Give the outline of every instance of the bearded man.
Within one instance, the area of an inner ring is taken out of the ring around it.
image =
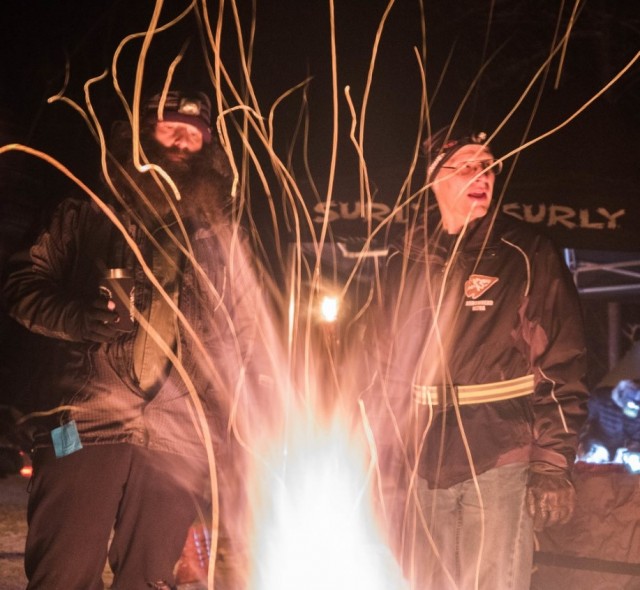
[[[173,91],[148,99],[141,112],[140,159],[133,158],[132,130],[126,125],[115,125],[110,164],[104,173],[115,199],[110,209],[122,224],[123,232],[92,200],[69,199],[61,203],[50,224],[29,250],[14,257],[3,295],[10,316],[32,331],[54,340],[57,353],[41,361],[46,367],[46,385],[40,386],[29,421],[34,429],[34,471],[29,500],[25,567],[30,589],[103,590],[102,576],[107,558],[114,575],[112,588],[130,590],[172,587],[174,567],[207,488],[208,468],[206,442],[210,433],[215,453],[224,454],[231,393],[236,391],[238,375],[246,370],[255,334],[256,294],[253,277],[225,210],[230,188],[228,160],[211,131],[211,104],[205,93]],[[114,284],[125,280],[124,292]]]

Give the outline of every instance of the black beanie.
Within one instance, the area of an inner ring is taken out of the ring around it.
[[[145,102],[143,109],[143,117],[154,122],[159,121],[171,121],[191,124],[201,131],[204,143],[209,143],[211,139],[211,101],[204,92],[185,92],[171,90],[164,95],[155,94]],[[164,97],[164,103],[161,102]]]
[[[487,135],[485,132],[465,132],[457,133],[449,127],[445,127],[430,136],[423,142],[422,147],[427,159],[427,182],[431,182],[442,167],[457,151],[466,145],[472,144],[477,145],[486,145]]]

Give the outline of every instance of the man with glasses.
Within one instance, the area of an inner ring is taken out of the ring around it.
[[[486,134],[455,134],[445,129],[426,140],[428,198],[424,212],[388,258],[384,302],[389,323],[377,344],[385,349],[379,371],[381,387],[375,390],[389,396],[385,407],[393,411],[398,433],[410,433],[394,448],[402,450],[410,499],[402,519],[407,573],[416,589],[528,589],[532,563],[534,530],[565,522],[571,517],[575,493],[569,477],[577,446],[577,433],[585,417],[587,393],[582,381],[585,370],[585,352],[580,305],[568,270],[550,241],[527,225],[499,214],[493,198],[495,178],[501,167],[487,145]],[[389,429],[378,431],[389,448]]]

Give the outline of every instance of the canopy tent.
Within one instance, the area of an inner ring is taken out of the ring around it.
[[[533,575],[532,590],[561,587],[567,590],[581,590],[586,587],[596,590],[614,588],[631,590],[640,587],[640,475],[628,471],[623,464],[614,463],[598,464],[579,462],[574,466],[573,479],[576,490],[576,509],[572,520],[567,524],[546,529],[538,535],[539,548],[536,557],[537,566]],[[615,387],[621,380],[640,378],[640,342],[639,340],[599,383],[597,389]]]

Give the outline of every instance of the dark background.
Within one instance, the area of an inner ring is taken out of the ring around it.
[[[366,118],[364,153],[376,202],[389,205],[398,198],[419,138],[459,117],[460,124],[492,132],[500,127],[492,144],[496,154],[506,154],[568,120],[640,51],[640,6],[635,2],[584,1],[573,16],[574,3],[544,0],[455,0],[397,0],[391,6],[379,44]],[[84,83],[111,68],[114,52],[126,35],[147,30],[155,3],[145,0],[3,0],[0,21],[0,145],[17,141],[52,155],[92,188],[100,187],[98,149],[83,118],[65,101],[46,102],[65,87],[64,95],[86,110]],[[607,92],[560,131],[507,160],[499,189],[505,188],[503,203],[518,215],[526,213],[562,247],[610,252],[640,252],[640,66],[636,64]],[[332,148],[333,110],[329,1],[257,0],[255,22],[249,0],[237,2],[245,52],[252,38],[250,79],[265,122],[276,99],[308,78],[310,82],[281,101],[274,114],[274,147],[287,160],[310,211],[327,195]],[[381,0],[335,0],[339,124],[338,165],[331,198],[348,212],[355,208],[360,190],[356,154],[348,138],[351,121],[344,90],[348,85],[356,110],[360,112],[376,31],[389,3]],[[76,189],[62,174],[33,156],[11,152],[0,155],[0,261],[32,238],[58,201]],[[203,31],[193,12],[175,27],[154,37],[144,71],[144,93],[160,88],[172,59],[189,43],[175,80],[214,91],[205,63],[213,52],[202,44]],[[606,370],[609,343],[607,307],[612,301],[622,306],[621,353],[633,342],[640,321],[635,296],[603,296],[585,301],[593,345],[593,381]],[[242,93],[247,87],[229,3],[223,19],[222,61],[234,86]],[[91,85],[91,102],[107,136],[113,121],[123,118],[110,78]],[[266,233],[273,232],[264,189],[251,171],[243,184],[254,221]],[[118,62],[118,79],[128,101],[132,97],[134,74],[143,42],[136,40],[126,45]],[[260,161],[265,165],[273,202],[281,212],[281,183],[270,171],[265,151],[251,134]],[[338,235],[362,234],[366,224],[356,215],[352,220],[338,219],[332,225]],[[168,22],[189,4],[183,0],[165,1],[159,22]],[[549,59],[552,45],[570,29],[565,49]],[[422,104],[421,63],[425,63],[428,110]],[[207,2],[209,21],[215,30],[218,11],[217,2]],[[243,157],[238,131],[231,132],[236,158]],[[237,104],[226,81],[220,87],[230,106]],[[422,160],[407,194],[421,185]],[[286,218],[277,231],[279,239],[288,239]],[[620,215],[610,228],[602,210]],[[320,225],[316,222],[303,233],[318,232]],[[227,121],[243,121],[237,113]]]
[[[364,152],[377,200],[394,203],[409,166],[419,132],[422,136],[420,60],[426,62],[429,126],[436,129],[449,124],[458,112],[460,124],[491,132],[502,125],[492,144],[499,155],[507,153],[564,122],[621,70],[640,49],[640,8],[633,2],[582,1],[570,28],[573,3],[543,0],[426,0],[422,9],[418,0],[396,0],[390,9],[380,41],[367,111]],[[94,142],[80,116],[66,102],[46,103],[66,85],[65,96],[85,108],[84,82],[110,68],[115,49],[128,34],[147,30],[155,3],[147,1],[4,0],[2,10],[2,62],[0,66],[0,132],[51,153],[85,180],[96,178],[98,164]],[[604,249],[640,250],[638,201],[640,141],[640,68],[637,64],[613,87],[565,128],[506,162],[515,166],[504,199],[520,206],[510,209],[521,215],[523,205],[546,204],[546,215],[534,206],[530,218],[539,215],[561,246],[593,247],[594,241]],[[292,163],[299,184],[312,202],[312,181],[324,197],[328,185],[333,111],[330,42],[330,5],[328,1],[257,1],[251,79],[263,117],[282,93],[310,78],[306,91],[296,90],[278,106],[274,119],[275,146],[283,158],[293,148]],[[356,201],[359,188],[355,152],[348,139],[350,116],[343,89],[347,86],[359,112],[376,31],[389,3],[382,0],[335,0],[335,11],[340,132],[338,173],[332,196],[339,202]],[[160,87],[170,63],[186,41],[189,45],[175,78],[214,91],[202,55],[213,56],[209,48],[202,49],[199,22],[192,12],[178,25],[154,38],[144,72],[144,92]],[[221,58],[235,86],[244,89],[235,28],[226,3]],[[109,78],[91,86],[91,101],[107,134],[112,121],[122,116]],[[127,43],[118,63],[118,79],[129,101],[142,41]],[[309,179],[302,161],[302,134],[295,131],[302,111],[309,117]],[[251,2],[243,0],[237,3],[247,50],[252,19]],[[189,4],[183,0],[164,4],[159,22],[168,22]],[[576,214],[565,223],[548,218],[551,205],[570,207]],[[625,209],[614,229],[600,227],[605,219],[597,210],[603,206],[611,213]],[[60,174],[52,173],[46,204],[62,197]],[[544,66],[552,46],[568,30],[572,31],[565,46]],[[218,3],[207,2],[209,22],[216,28]],[[513,114],[509,114],[530,83],[531,88]],[[234,105],[226,83],[221,89]]]

